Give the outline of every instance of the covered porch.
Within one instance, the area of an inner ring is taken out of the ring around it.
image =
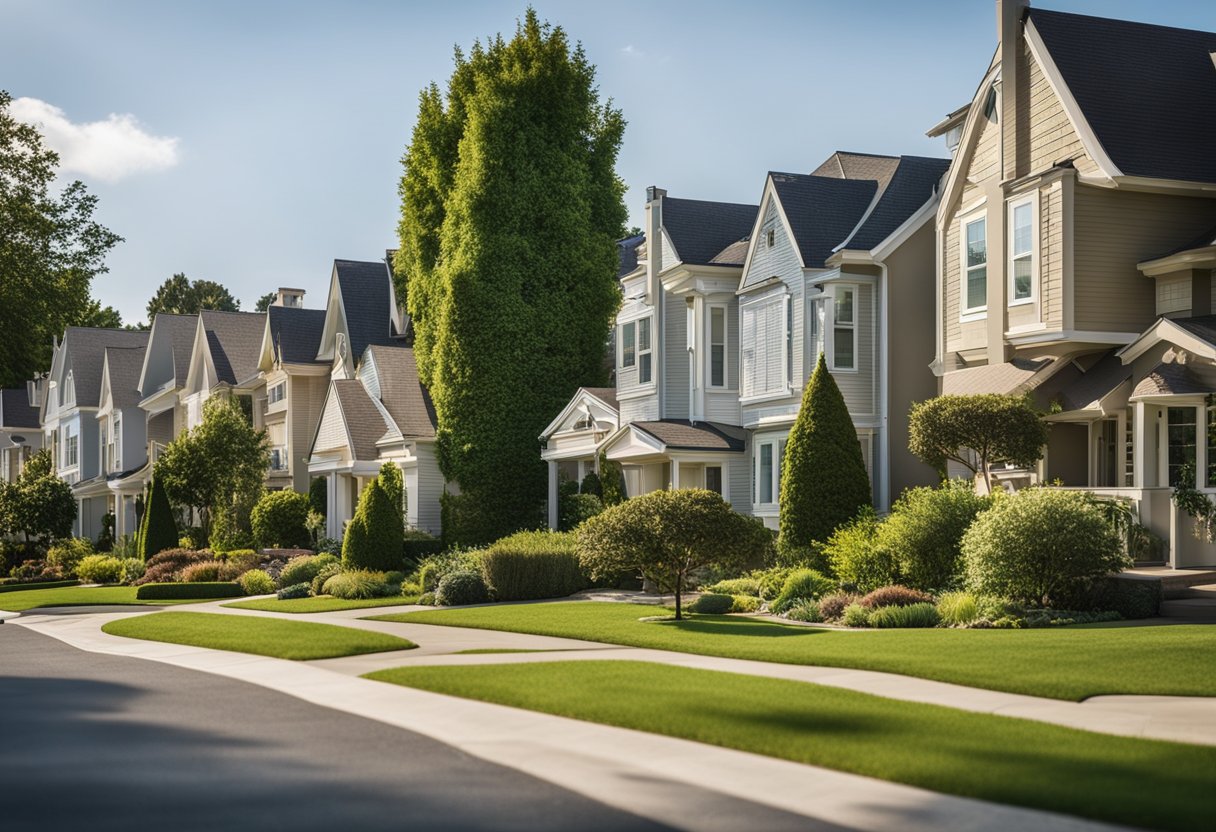
[[[548,465],[548,483],[546,516],[549,527],[556,530],[559,526],[559,497],[561,482],[580,483],[589,472],[601,473],[600,454],[605,441],[619,429],[619,412],[615,389],[580,387],[570,401],[539,437],[542,444],[541,457]]]

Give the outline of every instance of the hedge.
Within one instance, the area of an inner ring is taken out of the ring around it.
[[[524,531],[504,538],[494,543],[481,554],[482,573],[486,583],[498,601],[537,599],[568,596],[586,587],[587,583],[579,565],[575,536],[570,533],[546,531]]]
[[[194,583],[149,583],[138,587],[136,595],[137,600],[166,600],[205,599],[235,597],[241,597],[245,594],[239,584],[233,582],[198,582]]]
[[[415,532],[411,531],[405,533],[403,547],[404,557],[407,563],[415,563],[427,557],[444,552],[445,546],[441,539],[422,532]]]

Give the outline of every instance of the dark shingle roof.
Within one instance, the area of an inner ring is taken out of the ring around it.
[[[316,357],[320,344],[326,316],[326,310],[303,309],[271,305],[267,311],[271,339],[280,360],[286,363],[308,364],[317,362]]]
[[[774,172],[770,173],[776,192],[789,223],[806,268],[822,268],[833,250],[856,226],[873,200],[878,188],[877,180],[859,180]]]
[[[848,240],[837,247],[843,249],[869,250],[879,245],[931,198],[941,178],[949,166],[951,160],[916,156],[902,156],[872,209]]]
[[[664,197],[662,223],[682,263],[694,265],[708,265],[724,248],[749,235],[755,222],[759,206]]]
[[[369,351],[374,361],[380,386],[380,400],[404,437],[434,438],[437,424],[434,407],[429,394],[420,381],[413,349],[406,347],[371,346]]]
[[[385,261],[356,261],[336,259],[334,263],[350,338],[351,355],[358,357],[362,355],[368,345],[388,345],[393,343],[393,333],[390,286],[390,274]]]
[[[64,346],[65,354],[70,361],[75,391],[75,403],[77,407],[97,407],[99,403],[101,379],[105,347],[141,347],[146,345],[149,332],[77,327],[69,327],[65,333]]]
[[[1132,377],[1132,367],[1125,365],[1117,355],[1118,350],[1111,350],[1077,379],[1063,388],[1060,393],[1064,410],[1078,410],[1097,407],[1101,400],[1111,393],[1120,385]]]
[[[750,243],[750,235],[733,243],[725,248],[711,259],[711,264],[722,265],[743,265],[745,262]]]
[[[1147,258],[1145,262],[1161,259],[1185,252],[1212,247],[1216,246],[1216,227],[1206,231],[1202,234],[1175,248],[1153,257]]]
[[[40,425],[39,408],[35,406],[30,406],[28,392],[25,388],[0,390],[0,427],[9,428],[29,428],[38,429]]]
[[[1184,395],[1205,394],[1211,391],[1186,365],[1175,363],[1166,364],[1162,363],[1157,366],[1135,386],[1132,396],[1137,397],[1161,395]]]
[[[1173,323],[1216,347],[1216,314],[1183,318],[1171,319]]]
[[[110,393],[113,407],[118,410],[137,406],[140,400],[138,388],[146,350],[146,346],[124,348],[110,347],[105,348],[105,360],[109,368]]]
[[[618,257],[618,278],[626,276],[637,268],[638,260],[638,249],[645,241],[645,234],[641,234],[625,238],[617,241]]]
[[[204,309],[200,314],[218,379],[229,384],[237,384],[248,380],[256,374],[266,319],[265,313],[224,312]]]
[[[1216,78],[1211,53],[1216,51],[1216,34],[1031,8],[1028,15],[1088,123],[1111,159],[1124,175],[1216,183],[1216,152],[1212,152],[1216,134]]]
[[[178,385],[183,385],[188,375],[194,339],[196,334],[198,315],[177,315],[159,312],[155,317],[154,321],[158,334],[166,330],[172,349],[175,378]]]
[[[687,420],[636,421],[631,424],[660,440],[670,449],[743,452],[745,448],[744,434],[741,428],[709,422],[691,422]]]
[[[599,399],[613,408],[619,410],[616,387],[581,387],[580,389]]]
[[[361,382],[356,379],[335,379],[332,385],[348,429],[352,446],[351,450],[356,460],[363,461],[375,460],[378,456],[377,442],[385,433],[388,427],[381,412]]]

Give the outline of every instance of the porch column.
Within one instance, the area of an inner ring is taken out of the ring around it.
[[[548,522],[550,529],[555,530],[559,529],[558,500],[558,464],[556,460],[548,460]]]
[[[1147,480],[1146,474],[1149,431],[1146,416],[1146,407],[1144,402],[1134,402],[1133,407],[1133,484],[1134,488],[1145,488]]]
[[[678,459],[673,458],[671,462],[671,481],[670,486],[671,490],[678,490],[680,487],[680,463]]]
[[[338,497],[339,480],[336,472],[332,472],[326,475],[326,491],[327,499],[326,514],[327,518],[326,527],[326,536],[332,539],[337,539],[340,535],[341,527],[339,518]]]

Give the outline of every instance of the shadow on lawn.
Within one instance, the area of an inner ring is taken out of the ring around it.
[[[830,632],[830,630],[790,626],[753,619],[744,619],[727,616],[703,617],[663,622],[661,626],[672,627],[689,632],[709,635],[767,637],[794,637],[818,635]]]

